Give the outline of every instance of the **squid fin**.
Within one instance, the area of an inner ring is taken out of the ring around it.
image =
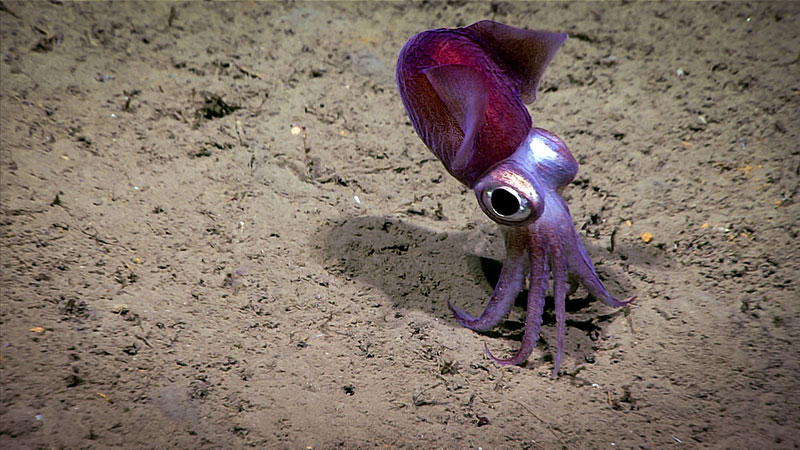
[[[448,64],[425,69],[423,71],[440,98],[456,120],[464,134],[464,138],[451,162],[453,170],[462,170],[466,168],[474,153],[476,137],[483,123],[487,107],[488,97],[486,82],[482,74],[477,70],[464,65],[454,64]]]
[[[488,47],[493,50],[508,69],[520,83],[520,91],[522,100],[528,105],[535,100],[540,81],[547,67],[556,53],[568,38],[567,33],[556,33],[544,31],[535,31],[516,28],[489,20],[483,20],[466,27],[485,41]]]

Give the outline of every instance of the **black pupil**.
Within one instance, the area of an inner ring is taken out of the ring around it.
[[[510,216],[518,212],[520,205],[516,197],[505,189],[497,189],[492,193],[491,198],[492,207],[496,213],[502,216]]]

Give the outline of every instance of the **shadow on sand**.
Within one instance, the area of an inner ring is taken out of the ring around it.
[[[446,305],[448,300],[474,314],[480,313],[490,297],[502,266],[500,261],[475,254],[464,248],[476,247],[475,240],[485,239],[495,240],[494,244],[502,246],[502,238],[498,232],[490,236],[476,232],[438,232],[392,217],[365,216],[345,218],[329,224],[322,232],[325,256],[324,266],[333,274],[362,281],[384,292],[398,309],[416,309],[456,325]],[[617,316],[623,310],[614,310],[596,301],[581,289],[567,301],[567,326],[581,330],[594,340],[602,333],[602,323]],[[505,322],[485,335],[520,341],[524,330],[524,312],[527,291],[523,291],[516,299],[516,306]],[[613,276],[605,277],[605,267],[597,270],[603,280],[615,280],[608,287],[613,293],[631,292],[627,277],[619,270],[613,271]],[[553,296],[548,295],[543,319],[545,327],[554,325]],[[597,255],[605,250],[589,247],[590,254]],[[624,280],[622,287],[615,281]]]

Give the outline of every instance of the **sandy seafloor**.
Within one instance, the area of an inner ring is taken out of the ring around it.
[[[800,3],[298,3],[3,2],[0,11],[0,138],[2,161],[0,177],[0,448],[603,448],[798,448],[800,444],[800,290]],[[447,299],[477,314],[492,294],[480,258],[503,258],[502,237],[468,190],[451,178],[413,132],[394,86],[395,58],[409,36],[429,28],[462,26],[488,18],[520,27],[568,32],[571,36],[548,70],[531,113],[536,124],[564,138],[581,165],[579,177],[563,191],[577,228],[608,288],[617,296],[638,295],[635,304],[618,312],[578,291],[569,302],[566,357],[558,378],[550,380],[556,328],[548,310],[538,348],[523,367],[498,368],[482,352],[484,341],[497,355],[510,356],[519,346],[525,312],[517,307],[500,327],[484,336],[457,326],[446,306]]]

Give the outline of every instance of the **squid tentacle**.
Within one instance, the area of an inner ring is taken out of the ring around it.
[[[515,355],[508,359],[499,359],[492,355],[485,343],[484,351],[488,357],[501,366],[521,364],[530,356],[538,341],[541,328],[546,294],[549,283],[549,273],[546,253],[535,235],[529,235],[530,285],[527,304],[525,329],[521,346]]]
[[[448,307],[453,313],[457,322],[462,326],[480,332],[488,331],[497,326],[510,311],[518,294],[522,291],[526,265],[523,260],[526,250],[525,233],[520,230],[512,229],[506,233],[506,248],[507,256],[502,268],[501,273],[490,300],[480,317],[475,317],[456,307],[448,300]]]
[[[567,272],[567,263],[565,253],[562,242],[556,242],[551,246],[549,260],[550,264],[550,268],[553,274],[553,289],[555,304],[557,331],[557,350],[554,367],[551,377],[556,378],[563,357],[565,344],[566,322]]]
[[[635,300],[637,296],[633,296],[625,300],[621,300],[617,299],[610,294],[599,279],[592,262],[579,237],[573,228],[571,231],[571,237],[565,241],[568,243],[566,259],[569,273],[580,281],[580,282],[594,298],[601,300],[607,305],[613,307],[619,307],[627,305]]]

